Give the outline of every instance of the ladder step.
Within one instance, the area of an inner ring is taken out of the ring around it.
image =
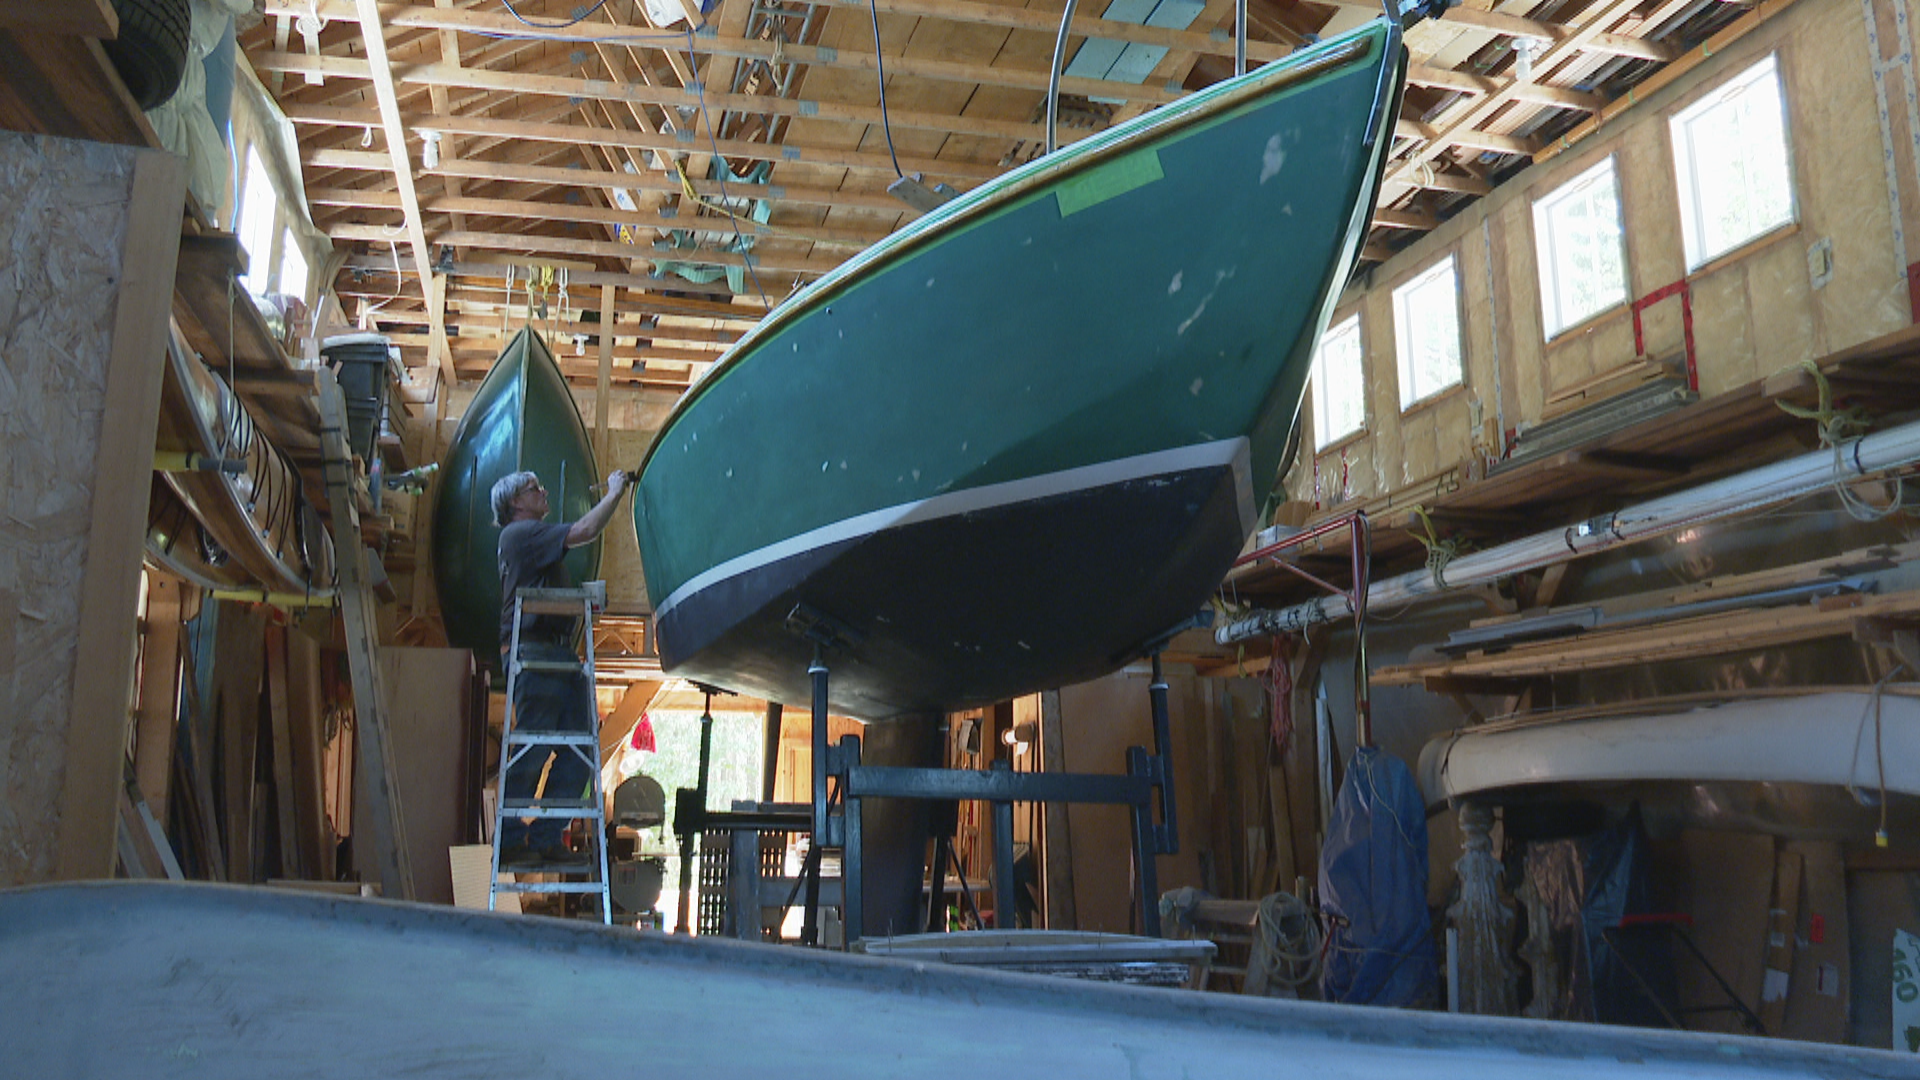
[[[500,881],[495,884],[496,892],[545,893],[598,893],[604,891],[604,883],[595,881],[585,882],[512,882]]]
[[[516,670],[522,672],[571,674],[584,671],[586,666],[585,661],[544,661],[522,660],[515,663]]]
[[[512,747],[541,745],[558,746],[592,746],[597,749],[599,739],[598,735],[590,733],[575,733],[540,731],[516,731],[507,736],[506,743]]]
[[[499,807],[503,817],[554,817],[583,818],[599,823],[601,817],[593,803],[587,801],[550,799],[546,800],[512,800],[503,802]]]

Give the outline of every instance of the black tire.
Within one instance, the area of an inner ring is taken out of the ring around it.
[[[179,87],[188,53],[190,25],[189,0],[112,0],[121,24],[118,37],[102,44],[136,103],[145,111],[169,101]]]

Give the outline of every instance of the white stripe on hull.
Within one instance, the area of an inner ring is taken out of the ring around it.
[[[1242,533],[1252,533],[1256,511],[1252,490],[1249,442],[1244,436],[1201,443],[940,495],[861,514],[732,558],[687,580],[656,609],[656,619],[664,619],[678,603],[722,581],[803,553],[896,528],[1163,475],[1223,466],[1232,469]]]

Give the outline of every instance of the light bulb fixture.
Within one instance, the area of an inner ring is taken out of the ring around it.
[[[426,169],[436,169],[440,162],[440,149],[441,133],[434,131],[421,131],[420,133],[424,141],[423,164]]]
[[[1515,40],[1516,61],[1515,72],[1516,80],[1522,82],[1532,81],[1533,65],[1538,55],[1544,51],[1547,43],[1539,39],[1523,37]]]

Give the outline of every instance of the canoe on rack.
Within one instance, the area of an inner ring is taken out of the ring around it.
[[[515,471],[535,471],[549,492],[553,520],[576,520],[598,501],[590,489],[600,481],[591,442],[576,403],[556,361],[540,336],[528,327],[515,335],[497,359],[462,416],[438,474],[431,543],[441,610],[450,644],[472,650],[478,663],[496,668],[499,657],[500,585],[497,555],[499,527],[493,524],[489,493],[495,481]],[[599,541],[570,551],[566,565],[576,583],[594,579],[599,569]]]
[[[227,385],[196,356],[175,326],[168,339],[155,452],[193,455],[199,462],[238,462],[238,472],[212,468],[171,468],[159,474],[172,498],[160,498],[149,506],[148,548],[159,563],[206,587],[257,586],[269,591],[304,592],[332,587],[332,541],[303,492],[298,471],[266,437]]]
[[[808,701],[809,635],[827,639],[833,709],[863,719],[967,707],[1097,676],[1120,666],[1205,604],[1249,534],[1279,475],[1315,347],[1371,220],[1407,63],[1398,26],[1382,19],[1045,156],[943,206],[796,294],[741,340],[675,408],[642,468],[634,513],[666,671],[785,702]]]

